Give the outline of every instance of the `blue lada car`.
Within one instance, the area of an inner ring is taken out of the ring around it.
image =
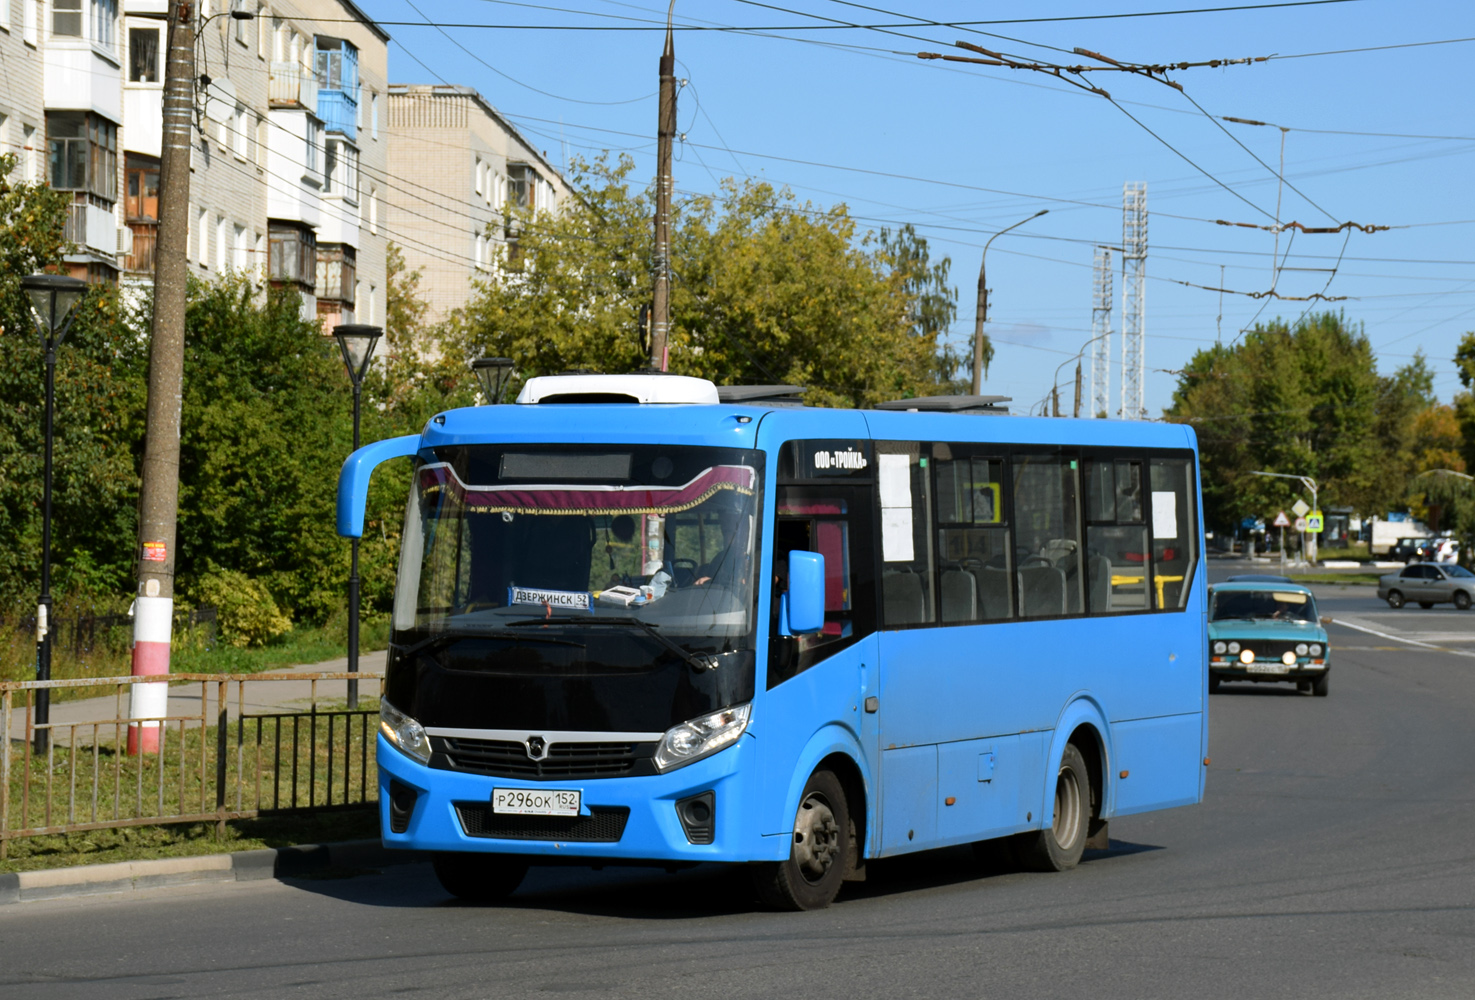
[[[1314,596],[1308,588],[1294,583],[1226,582],[1212,587],[1209,604],[1209,692],[1217,691],[1221,681],[1290,682],[1320,698],[1327,696],[1330,652],[1324,624],[1331,620],[1319,618]]]

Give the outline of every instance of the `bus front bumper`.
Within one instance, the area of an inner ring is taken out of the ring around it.
[[[743,820],[756,814],[748,799],[757,792],[741,769],[744,754],[754,753],[748,737],[713,755],[664,774],[634,777],[535,782],[430,768],[406,756],[379,735],[377,743],[381,837],[385,847],[412,850],[511,853],[537,858],[681,863],[768,860],[777,838],[760,838],[755,825]],[[493,788],[527,789],[532,791],[577,790],[582,794],[579,818],[508,817],[491,812]],[[678,804],[710,791],[713,810],[709,843],[693,843],[678,814]],[[411,807],[391,817],[393,796],[398,793],[401,806],[410,798],[406,789],[414,793]]]

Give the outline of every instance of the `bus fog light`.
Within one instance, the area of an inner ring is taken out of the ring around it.
[[[718,751],[734,743],[743,733],[750,718],[751,704],[743,704],[708,714],[678,725],[667,731],[660,740],[653,756],[654,765],[660,773],[688,764]]]
[[[420,723],[396,709],[387,700],[380,698],[380,731],[390,743],[402,752],[423,764],[429,764],[431,753],[428,737]]]

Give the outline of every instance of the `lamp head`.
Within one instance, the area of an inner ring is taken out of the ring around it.
[[[333,335],[339,344],[350,380],[355,387],[359,386],[366,374],[377,344],[383,333],[382,327],[360,324],[338,324],[333,331]]]
[[[58,343],[64,338],[70,324],[72,310],[86,293],[87,284],[84,280],[68,276],[48,274],[33,274],[21,278],[21,285],[29,299],[31,310],[44,344],[48,337],[55,336]]]
[[[494,358],[479,358],[471,362],[471,368],[480,384],[484,398],[491,404],[499,404],[513,373],[514,364],[511,358],[496,357]]]

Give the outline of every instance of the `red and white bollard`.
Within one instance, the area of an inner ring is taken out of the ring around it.
[[[132,676],[168,675],[169,671],[173,598],[140,596],[135,599],[132,662]],[[127,750],[129,755],[159,753],[161,719],[167,714],[168,682],[134,684],[131,691],[130,720],[129,724]]]

